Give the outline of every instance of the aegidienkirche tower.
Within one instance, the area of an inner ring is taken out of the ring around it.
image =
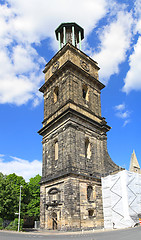
[[[59,50],[56,54],[46,65],[44,70],[45,78],[45,84],[39,89],[44,95],[44,113],[43,128],[38,132],[43,138],[43,162],[42,166],[40,222],[42,228],[51,229],[82,229],[102,227],[103,223],[102,199],[101,188],[101,176],[110,172],[118,171],[119,167],[111,160],[107,150],[107,133],[110,129],[105,120],[101,115],[101,104],[100,95],[104,85],[99,81],[98,74],[99,67],[95,61],[81,51],[81,42],[84,37],[84,31],[80,26],[75,23],[63,23],[55,31],[57,40],[59,41]]]

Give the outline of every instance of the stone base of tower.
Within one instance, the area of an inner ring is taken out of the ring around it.
[[[74,177],[76,176],[66,176],[66,177],[46,183],[41,183],[41,195],[40,218],[40,227],[44,229],[53,230],[78,230],[87,229],[102,228],[104,223],[103,216],[102,197],[101,184],[100,179],[91,179],[93,178],[86,179],[81,176]]]

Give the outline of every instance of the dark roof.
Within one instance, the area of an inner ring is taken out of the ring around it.
[[[69,28],[73,26],[75,27],[75,31],[79,32],[80,30],[81,34],[81,39],[84,39],[84,29],[74,22],[70,22],[72,23],[63,23],[59,25],[59,26],[55,31],[56,37],[58,41],[58,32],[59,32],[63,31],[63,27]]]

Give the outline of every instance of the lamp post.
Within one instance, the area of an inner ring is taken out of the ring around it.
[[[20,192],[19,203],[19,211],[18,216],[19,214],[18,219],[18,233],[20,229],[20,216],[21,202],[21,189],[23,186],[21,184],[20,188]]]

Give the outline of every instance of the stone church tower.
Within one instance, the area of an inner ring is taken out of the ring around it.
[[[41,190],[40,218],[41,228],[62,230],[99,228],[103,226],[103,213],[102,204],[101,181],[101,176],[110,172],[115,172],[120,169],[111,159],[107,150],[107,133],[110,129],[104,117],[101,116],[101,104],[100,95],[104,85],[99,81],[98,74],[99,67],[95,61],[81,51],[81,42],[84,37],[84,31],[80,26],[75,23],[63,23],[55,31],[57,40],[59,41],[59,50],[56,54],[46,65],[44,70],[45,78],[45,84],[39,89],[44,95],[44,113],[43,128],[38,132],[43,138],[43,158],[42,169]]]

